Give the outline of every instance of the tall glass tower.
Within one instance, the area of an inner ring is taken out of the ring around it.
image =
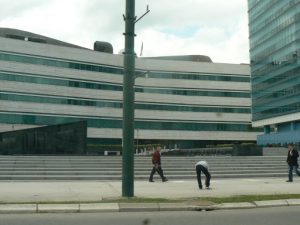
[[[251,68],[252,106],[252,125],[255,127],[264,127],[264,134],[257,137],[258,144],[266,145],[269,144],[275,144],[300,143],[300,0],[248,0],[249,29]]]

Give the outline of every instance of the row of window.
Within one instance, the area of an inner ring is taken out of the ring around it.
[[[299,44],[300,40],[300,38],[296,38],[295,40],[296,41],[283,43],[285,45],[281,45],[281,43],[277,42],[276,44],[277,48],[274,46],[270,48],[265,51],[260,52],[260,54],[254,54],[252,49],[251,54],[251,71],[256,75],[263,74],[267,72],[266,69],[268,70],[272,69],[267,67],[272,66],[274,69],[278,66],[286,65],[290,65],[296,62],[297,62],[298,57],[299,58],[297,49],[295,49],[295,45]],[[300,36],[300,25],[299,27],[299,31],[298,32]],[[266,46],[269,43],[265,43]]]
[[[280,107],[275,107],[270,109],[264,110],[259,110],[258,112],[254,113],[253,114],[253,120],[258,120],[266,118],[278,116],[286,114],[300,112],[300,102],[288,105],[287,105]]]
[[[264,6],[263,4],[268,1],[266,0],[262,1],[264,2],[258,4],[258,10],[250,10],[249,12],[249,16],[250,22],[252,25],[249,30],[251,34],[255,33],[259,31],[265,26],[271,27],[272,28],[275,24],[279,24],[283,21],[284,21],[287,16],[287,12],[291,12],[291,8],[293,11],[298,8],[296,7],[297,3],[295,0],[284,0],[286,1],[278,0],[269,0],[269,4]],[[255,13],[259,10],[260,11],[259,13]],[[297,0],[298,2],[299,4],[299,0]],[[292,13],[295,14],[296,12]]]
[[[285,9],[290,11],[287,13],[283,11],[284,13],[280,15],[278,11],[274,12],[270,17],[266,19],[260,18],[260,22],[261,22],[260,26],[255,25],[255,23],[259,21],[253,21],[252,26],[250,26],[255,28],[255,32],[253,28],[252,28],[250,32],[250,37],[253,37],[251,43],[255,45],[268,39],[278,33],[278,32],[283,30],[295,23],[299,18],[300,7],[294,7],[292,11],[292,13],[290,9]]]
[[[253,82],[252,91],[253,89],[252,101],[252,105],[254,109],[259,109],[263,106],[269,105],[273,107],[275,103],[281,102],[285,102],[285,104],[289,104],[292,101],[297,101],[297,96],[299,96],[299,87],[300,81],[298,77],[299,72],[300,68],[297,68],[292,70],[261,82],[262,83]],[[270,74],[271,76],[275,74]],[[258,118],[258,116],[255,117]],[[270,116],[271,118],[271,113]]]
[[[117,108],[122,109],[123,105],[121,101],[109,101],[97,100],[74,98],[61,98],[53,96],[37,96],[13,93],[4,92],[0,92],[0,100],[16,101],[29,102],[43,103],[58,104],[77,105],[84,106],[93,106],[98,107]],[[235,108],[220,106],[216,107],[202,106],[191,106],[175,105],[167,104],[169,105],[153,104],[149,104],[135,103],[135,109],[146,110],[158,110],[165,111],[188,112],[206,112],[229,113],[241,113],[250,114],[250,107],[239,108]]]
[[[50,66],[55,67],[67,68],[81,70],[110,73],[117,75],[123,75],[123,68],[119,67],[114,67],[103,65],[87,64],[87,63],[72,61],[65,61],[56,59],[36,57],[32,56],[17,54],[10,53],[6,52],[0,52],[0,60],[7,61],[12,61],[16,62],[34,64]],[[243,82],[249,82],[251,77],[242,75],[214,74],[189,73],[179,73],[161,72],[151,71],[147,73],[147,77],[150,78],[176,79],[206,80],[226,81]],[[136,70],[136,76],[143,75],[148,71],[142,71]]]
[[[151,71],[146,73],[147,78],[156,78],[161,79],[159,78],[168,79],[177,79],[196,80],[202,80],[219,81],[223,81],[242,82],[250,82],[250,76],[239,76],[235,75],[235,76],[215,74],[208,74],[188,73],[183,73],[167,72]],[[137,77],[141,76],[144,77],[145,71],[136,71],[136,75]]]
[[[264,13],[265,15],[266,9],[267,9],[274,5],[278,5],[282,0],[248,0],[248,9],[250,17],[251,18],[255,19],[259,16],[262,16]]]
[[[283,107],[286,105],[295,104],[293,103],[299,102],[300,95],[298,94],[299,95],[294,95],[286,97],[269,99],[266,100],[262,98],[263,99],[256,100],[258,99],[253,99],[253,103],[252,106],[253,110],[252,113],[260,111],[264,111],[264,110],[272,108]]]
[[[176,121],[172,122],[152,121],[135,121],[135,129],[161,130],[175,130],[198,131],[243,131],[247,132],[252,131],[261,131],[261,129],[253,128],[252,129],[251,124],[238,124],[216,123],[198,123],[193,121],[191,122],[182,122]],[[52,116],[30,115],[20,115],[1,113],[0,116],[0,123],[17,124],[51,125],[60,124],[86,120],[85,118],[75,118]],[[101,118],[97,119],[87,119],[88,127],[103,128],[122,128],[122,120],[110,119],[104,119]]]
[[[300,94],[286,97],[270,99],[264,100],[266,99],[260,99],[258,102],[256,99],[252,105],[253,109],[252,113],[260,111],[263,111],[267,109],[274,108],[284,107],[284,106],[292,104],[299,102]]]
[[[293,46],[295,43],[289,46],[289,47],[284,50],[290,53],[286,54],[280,54],[283,55],[283,56],[276,60],[270,61],[267,63],[261,63],[260,67],[256,66],[253,66],[252,71],[253,76],[252,77],[252,81],[256,83],[266,82],[271,78],[282,76],[298,68],[299,58],[297,54],[292,50],[294,50]],[[300,38],[299,40],[297,43],[300,43]]]
[[[266,65],[260,70],[253,71],[252,85],[260,85],[265,84],[269,86],[270,86],[288,77],[293,76],[297,76],[299,69],[297,61],[293,61],[295,62],[289,63],[289,62],[276,65],[271,65],[273,64]]]
[[[178,90],[166,89],[144,88],[135,88],[135,92],[149,93],[164,94],[178,95],[193,96],[204,96],[223,97],[233,97],[246,98],[250,98],[250,93],[248,92],[233,92],[225,91],[227,92],[219,91],[212,91],[204,90],[206,91],[186,90],[182,90],[176,89]]]
[[[286,34],[286,29],[283,36],[282,33],[277,35],[278,36],[272,36],[272,39],[268,40],[261,41],[260,43],[253,44],[254,47],[251,48],[251,55],[260,58],[265,59],[271,61],[269,56],[273,54],[275,52],[293,43],[298,40],[298,37],[294,35],[295,28],[291,26],[290,30],[290,34]],[[272,58],[273,58],[277,56],[273,55]],[[300,30],[296,31],[299,32],[299,31]]]
[[[300,67],[297,67],[296,65],[292,68],[287,68],[284,72],[279,74],[275,73],[276,74],[270,74],[266,75],[267,79],[263,79],[262,75],[258,77],[253,78],[252,87],[252,94],[255,94],[252,97],[263,95],[267,92],[273,91],[279,91],[285,88],[294,86],[300,83],[300,78],[298,75],[300,71]]]
[[[56,85],[63,86],[84,88],[93,89],[107,90],[122,91],[123,87],[117,84],[97,83],[93,83],[81,81],[70,79],[60,79],[46,78],[39,76],[33,76],[26,75],[26,76],[9,73],[0,72],[0,80],[4,80],[22,82],[34,83],[41,84]],[[159,88],[149,87],[135,87],[135,92],[149,93],[166,94],[176,95],[197,96],[205,96],[228,97],[235,97],[250,98],[250,92],[238,92],[207,90],[203,91],[199,90],[179,89]]]
[[[284,83],[286,84],[290,84],[289,87],[281,89],[276,91],[275,89],[274,91],[271,89],[265,89],[265,91],[255,92],[252,96],[255,100],[256,101],[262,99],[266,100],[265,101],[277,99],[284,97],[286,97],[298,95],[300,94],[300,79],[299,77],[299,82],[295,83],[287,82]],[[293,81],[295,81],[294,79]]]

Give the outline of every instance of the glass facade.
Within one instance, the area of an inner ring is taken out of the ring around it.
[[[265,126],[265,134],[258,137],[258,144],[285,144],[289,142],[300,142],[299,133],[292,125],[297,123],[298,118],[290,119],[295,115],[300,112],[300,24],[300,0],[248,0],[249,28],[251,68],[252,104],[252,114],[253,124]],[[289,130],[278,129],[284,125]]]
[[[250,51],[251,63],[252,102],[252,109],[253,121],[257,121],[265,119],[293,113],[300,112],[300,64],[299,66],[300,48],[299,42],[300,38],[300,0],[248,0],[249,10]]]

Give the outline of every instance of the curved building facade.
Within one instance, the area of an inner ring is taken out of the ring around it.
[[[48,41],[48,37],[40,36],[44,41],[36,42],[31,38],[25,35],[35,35],[31,33],[24,33],[17,38],[12,35],[8,36],[2,32],[0,40],[0,131],[6,131],[86,120],[88,125],[87,132],[89,143],[120,144],[122,137],[122,110],[123,56],[90,50],[70,45],[57,44]],[[250,73],[248,65],[240,65],[176,60],[136,58],[135,100],[135,138],[142,144],[161,143],[171,148],[176,146],[184,148],[201,147],[211,144],[255,141],[260,131],[251,127]]]

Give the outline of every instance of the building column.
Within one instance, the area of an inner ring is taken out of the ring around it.
[[[267,125],[265,126],[264,127],[264,134],[270,134],[271,129],[270,126],[271,125]]]
[[[295,122],[291,122],[291,131],[295,131],[296,129],[296,123]]]

